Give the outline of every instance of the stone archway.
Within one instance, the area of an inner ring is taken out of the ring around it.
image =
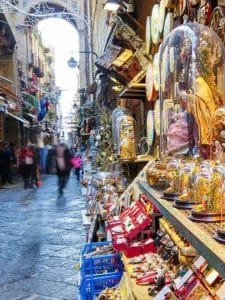
[[[25,63],[27,59],[27,54],[29,49],[27,47],[27,37],[32,29],[32,23],[29,27],[29,21],[31,20],[34,26],[41,20],[48,18],[51,13],[57,17],[64,19],[68,21],[74,25],[79,34],[80,45],[80,49],[85,49],[89,48],[90,40],[88,37],[89,33],[90,33],[89,22],[85,16],[84,18],[84,13],[86,10],[84,8],[86,1],[80,0],[36,0],[32,1],[28,0],[21,0],[16,4],[16,8],[12,6],[9,6],[9,0],[3,0],[3,4],[5,3],[3,10],[14,36],[16,43],[17,47],[16,56],[16,60],[18,60]],[[89,62],[87,57],[82,63],[82,70],[80,67],[80,72],[81,76],[80,81],[86,86],[89,70]],[[35,21],[35,17],[32,19],[26,14],[43,15],[42,17],[38,17]]]

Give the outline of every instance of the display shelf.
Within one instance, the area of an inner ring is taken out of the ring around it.
[[[119,159],[120,163],[140,163],[152,161],[154,158],[153,156],[149,155],[141,155],[137,156],[137,158],[133,160],[127,160]]]
[[[139,186],[142,192],[149,196],[152,202],[161,212],[174,226],[191,244],[208,262],[211,266],[215,268],[224,279],[225,277],[225,246],[216,242],[213,238],[213,236],[198,223],[195,223],[188,219],[186,212],[176,209],[173,205],[173,201],[172,203],[162,199],[161,198],[162,193],[152,188],[145,182],[139,182]]]

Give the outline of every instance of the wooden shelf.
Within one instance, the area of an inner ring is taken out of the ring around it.
[[[140,155],[134,160],[125,160],[119,159],[119,162],[122,163],[126,164],[129,163],[129,164],[136,163],[142,163],[151,161],[155,158],[153,156],[149,155]]]
[[[165,200],[161,199],[161,192],[157,191],[152,188],[145,182],[139,182],[139,186],[142,192],[144,192],[150,198],[152,202],[160,211],[174,226],[191,244],[198,252],[201,255],[206,259],[210,266],[214,267],[224,279],[225,277],[225,246],[215,241],[211,235],[198,223],[195,223],[188,219],[187,214],[183,211],[177,209],[173,207],[173,203],[169,202]]]

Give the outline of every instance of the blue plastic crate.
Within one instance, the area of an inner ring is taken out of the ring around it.
[[[84,259],[80,269],[81,276],[83,277],[94,274],[104,274],[118,272],[123,272],[123,264],[119,255],[117,254],[107,254],[109,255],[104,255],[92,257],[90,258]]]
[[[102,276],[98,275],[92,276],[88,276],[81,282],[80,289],[80,299],[83,300],[94,300],[96,296],[98,296],[105,288],[109,287],[113,287],[117,285],[120,281],[123,273],[122,272],[118,272],[110,275],[106,275]]]
[[[94,251],[99,247],[104,246],[112,245],[112,242],[104,241],[105,242],[100,242],[88,243],[84,244],[84,245],[80,253],[80,267],[85,259],[89,259],[90,258],[86,258],[86,255]],[[94,257],[96,257],[95,255]]]

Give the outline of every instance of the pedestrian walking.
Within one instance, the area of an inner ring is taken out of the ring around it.
[[[76,175],[77,179],[77,181],[80,181],[80,173],[82,165],[82,159],[80,155],[78,154],[74,154],[76,155],[72,158],[71,162],[74,169],[74,174]]]
[[[20,166],[19,166],[22,177],[23,175],[24,183],[24,187],[25,189],[30,188],[36,188],[37,186],[37,155],[34,146],[30,144],[28,144],[27,147],[23,148],[21,151],[19,158],[20,162]]]
[[[58,191],[61,196],[63,193],[63,191],[67,184],[72,166],[70,160],[71,162],[71,154],[66,144],[64,143],[59,143],[56,148],[56,168],[58,179]]]

